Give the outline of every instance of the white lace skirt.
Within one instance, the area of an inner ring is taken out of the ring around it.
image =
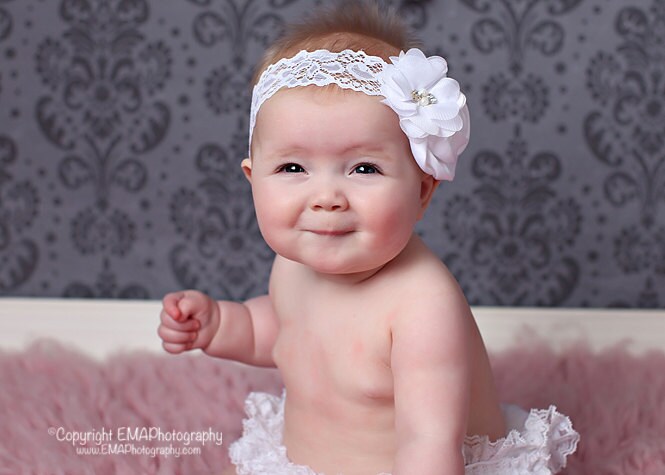
[[[528,413],[520,408],[508,405],[503,407],[509,431],[506,437],[491,443],[486,436],[466,437],[463,449],[466,475],[552,475],[565,467],[566,457],[575,451],[580,436],[573,428],[569,418],[557,412],[553,405],[546,410],[532,410]],[[245,402],[245,410],[248,417],[243,422],[243,436],[229,446],[229,455],[239,475],[319,475],[308,467],[290,462],[282,442],[284,410],[284,394],[280,397],[265,393],[254,392],[249,394]]]

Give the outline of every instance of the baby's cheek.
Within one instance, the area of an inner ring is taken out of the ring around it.
[[[405,208],[395,208],[397,209],[386,210],[382,213],[375,213],[373,217],[374,227],[376,231],[376,235],[383,245],[393,247],[399,247],[406,244],[412,233],[414,224],[412,213],[408,212]]]
[[[265,212],[260,208],[255,206],[255,212],[260,231],[264,238],[264,240],[272,227],[272,225],[269,214]]]
[[[294,251],[294,246],[296,245],[292,231],[294,229],[293,216],[281,212],[280,208],[268,207],[265,209],[257,209],[256,215],[260,231],[265,242],[274,252],[287,258],[291,258]]]
[[[274,247],[277,243],[277,239],[279,235],[279,228],[280,230],[279,220],[274,211],[267,209],[256,208],[256,216],[260,231],[262,236],[268,245],[275,251]]]

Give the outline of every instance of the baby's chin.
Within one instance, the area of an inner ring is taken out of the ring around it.
[[[332,259],[328,260],[320,258],[314,259],[306,259],[300,258],[294,260],[307,267],[314,272],[323,276],[334,277],[338,277],[342,279],[348,278],[352,280],[359,279],[372,275],[382,268],[387,262],[372,261],[366,262],[342,262]]]

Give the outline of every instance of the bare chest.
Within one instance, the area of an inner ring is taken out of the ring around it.
[[[392,374],[390,368],[390,342],[389,309],[384,302],[374,302],[370,295],[363,296],[327,295],[323,292],[298,297],[294,295],[286,298],[275,298],[276,310],[280,319],[280,332],[273,351],[274,360],[280,370],[289,395],[317,405],[329,405],[334,403],[334,397],[339,397],[341,401],[360,403],[392,398]]]

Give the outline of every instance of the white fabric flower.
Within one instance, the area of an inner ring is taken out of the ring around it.
[[[447,64],[444,58],[437,56],[426,57],[421,50],[414,48],[396,57],[390,57],[392,64],[386,64],[379,76],[381,83],[381,93],[385,98],[382,102],[389,106],[398,114],[401,128],[409,138],[412,152],[416,161],[422,170],[440,180],[450,180],[454,178],[457,159],[469,142],[469,117],[465,96],[461,93],[458,81],[447,77]]]

